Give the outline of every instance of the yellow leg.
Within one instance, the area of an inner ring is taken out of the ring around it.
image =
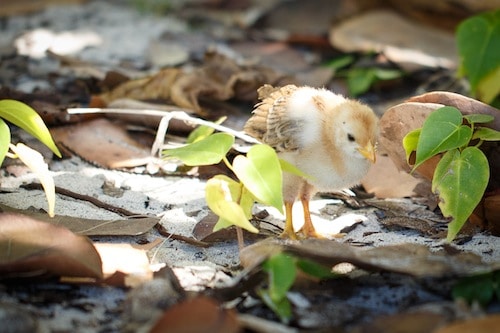
[[[285,202],[285,214],[286,218],[285,222],[285,226],[284,230],[280,236],[282,238],[297,239],[297,237],[294,231],[293,225],[292,212],[293,202]]]
[[[308,238],[312,237],[313,238],[321,238],[321,236],[316,233],[314,226],[312,223],[309,207],[309,200],[307,199],[301,199],[302,205],[303,205],[304,219],[304,224],[302,228],[302,232],[305,237]]]

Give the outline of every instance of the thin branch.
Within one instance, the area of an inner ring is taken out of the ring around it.
[[[167,117],[185,121],[188,123],[207,126],[213,128],[218,131],[227,133],[233,135],[237,138],[249,143],[255,144],[260,142],[254,138],[240,131],[237,131],[228,127],[188,115],[185,111],[166,111],[150,109],[130,109],[108,108],[68,108],[67,111],[70,114],[82,114],[99,113],[122,114],[144,115],[151,116]]]

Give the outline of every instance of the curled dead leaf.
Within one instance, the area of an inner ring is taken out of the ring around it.
[[[286,80],[285,76],[269,68],[249,65],[240,65],[234,60],[216,52],[210,52],[206,55],[202,66],[188,69],[167,68],[150,77],[125,82],[109,92],[94,97],[95,106],[101,106],[106,105],[117,99],[126,98],[141,100],[158,100],[171,101],[180,107],[192,110],[199,115],[206,116],[206,111],[200,104],[201,99],[210,99],[216,101],[223,101],[233,98],[241,100],[255,100],[257,88],[266,83],[273,84],[279,84],[281,80]]]
[[[101,259],[91,241],[83,236],[77,236],[67,229],[37,220],[20,214],[8,213],[0,213],[0,272],[4,277],[26,275],[38,276],[42,275],[57,276],[84,277],[99,279],[103,276]]]

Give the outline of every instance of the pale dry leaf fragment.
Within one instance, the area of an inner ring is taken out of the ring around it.
[[[102,268],[105,279],[108,279],[116,274],[122,275],[120,279],[124,286],[133,287],[138,285],[153,278],[153,272],[150,267],[149,259],[145,250],[138,249],[129,244],[94,243],[94,245],[102,260]]]
[[[373,10],[349,19],[333,27],[330,31],[330,44],[346,52],[362,51],[367,52],[382,52],[389,59],[408,71],[413,71],[423,67],[433,67],[456,68],[457,60],[457,54],[453,34],[406,19],[395,12],[388,10]]]
[[[45,162],[42,155],[35,150],[19,142],[17,145],[10,144],[10,148],[16,155],[31,171],[35,173],[41,184],[43,188],[47,198],[48,208],[48,213],[51,218],[55,215],[55,188],[54,181],[46,163]]]

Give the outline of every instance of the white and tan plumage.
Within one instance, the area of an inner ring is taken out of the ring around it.
[[[283,174],[283,190],[285,205],[286,221],[283,235],[296,239],[292,219],[292,207],[297,198],[302,202],[305,221],[301,232],[307,237],[317,236],[312,223],[309,210],[309,200],[318,191],[331,191],[344,189],[358,184],[368,171],[371,162],[375,161],[375,143],[379,120],[369,107],[356,101],[347,99],[328,90],[290,85],[279,88],[265,85],[258,89],[260,102],[256,105],[252,116],[243,127],[246,133],[275,148],[279,157],[294,165],[310,177],[306,179],[289,173]]]

